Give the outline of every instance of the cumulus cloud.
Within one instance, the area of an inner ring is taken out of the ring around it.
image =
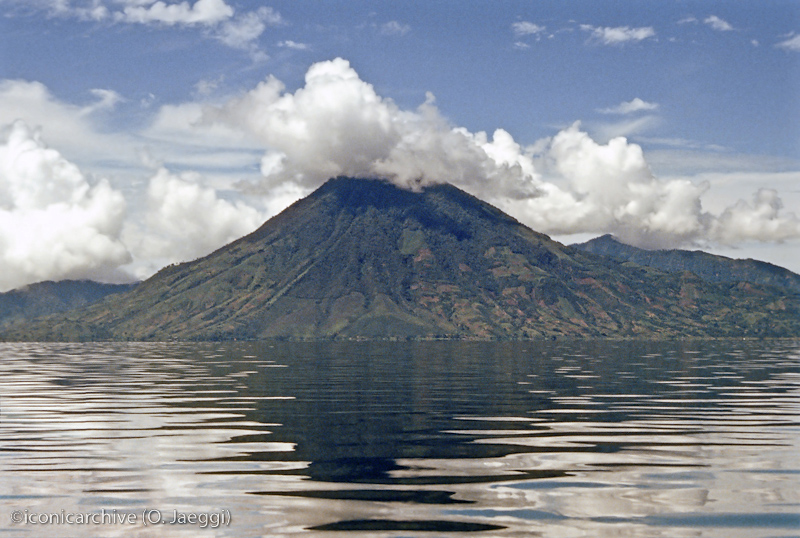
[[[206,255],[220,247],[254,230],[266,220],[265,215],[243,202],[234,202],[223,199],[215,189],[203,185],[201,176],[197,173],[187,172],[177,175],[162,167],[150,178],[147,189],[147,207],[144,225],[132,225],[125,229],[125,241],[130,245],[134,255],[155,265],[143,268],[145,274],[152,272],[165,264],[190,260]]]
[[[788,51],[795,52],[800,52],[800,35],[794,35],[776,44],[776,48],[781,48]]]
[[[656,35],[655,30],[651,27],[647,27],[631,28],[627,26],[617,27],[596,27],[584,24],[580,28],[591,33],[591,39],[596,42],[606,45],[621,45],[628,42],[639,42]]]
[[[552,137],[541,149],[541,158],[535,160],[544,179],[539,188],[545,195],[505,204],[504,208],[534,228],[551,234],[612,233],[628,243],[647,248],[673,248],[692,244],[714,242],[732,245],[746,240],[777,241],[800,238],[800,219],[793,213],[782,212],[782,201],[775,190],[762,190],[754,195],[752,204],[741,200],[715,214],[704,209],[701,200],[711,187],[707,181],[692,181],[686,178],[659,179],[653,174],[640,147],[619,136],[602,145],[595,141],[576,124]]]
[[[536,192],[538,177],[531,159],[506,131],[497,130],[491,138],[484,132],[472,133],[462,128],[453,128],[439,113],[432,95],[415,111],[402,110],[391,100],[380,97],[371,85],[361,80],[353,68],[343,58],[315,64],[307,71],[304,86],[293,93],[286,92],[283,83],[271,76],[250,92],[219,107],[205,107],[203,121],[208,125],[244,130],[261,141],[267,150],[262,160],[261,169],[266,191],[288,182],[309,190],[315,188],[331,177],[339,175],[386,178],[402,186],[414,188],[428,184],[447,181],[477,192],[489,193],[499,188],[502,196],[516,198],[530,196]]]
[[[355,71],[343,58],[315,64],[307,71],[304,86],[293,93],[286,92],[283,83],[271,76],[248,93],[222,106],[206,109],[205,121],[243,129],[260,140],[269,150],[261,165],[267,189],[288,181],[308,189],[316,187],[329,178],[338,175],[383,177],[405,186],[445,181],[478,188],[488,176],[502,183],[516,183],[512,191],[532,191],[531,178],[519,171],[533,169],[522,162],[497,162],[488,155],[487,148],[494,148],[498,140],[489,141],[484,133],[473,134],[463,129],[454,129],[440,116],[431,97],[415,111],[402,111],[393,101],[380,97],[371,85],[361,80]],[[519,178],[513,182],[507,179],[512,176]],[[518,161],[526,160],[520,154]]]
[[[38,134],[20,120],[9,127],[5,141],[0,145],[0,290],[4,291],[35,282],[50,279],[111,278],[119,266],[131,260],[130,253],[119,239],[126,212],[126,202],[104,179],[92,185],[75,165],[67,160],[57,151],[46,146]]]
[[[272,75],[251,91],[219,108],[206,108],[205,121],[245,130],[269,148],[274,171],[265,178],[275,184],[290,180],[307,187],[316,187],[330,177],[343,174],[364,176],[373,172],[370,166],[387,155],[387,150],[396,145],[401,136],[399,129],[404,115],[393,103],[378,96],[372,86],[362,81],[345,60],[337,60],[315,64],[307,71],[304,86],[293,93],[284,92],[286,86]]]
[[[727,208],[713,224],[711,232],[712,238],[729,245],[748,240],[767,241],[780,241],[800,237],[800,220],[794,213],[780,214],[784,204],[774,189],[760,189],[753,195],[751,204],[741,199],[734,205]]]
[[[565,188],[558,188],[555,181],[546,189],[547,195],[526,201],[522,208],[529,216],[552,233],[576,233],[602,230],[616,234],[625,240],[644,246],[659,246],[678,243],[696,237],[702,232],[705,218],[700,207],[700,197],[706,189],[705,185],[696,186],[687,180],[658,181],[653,175],[645,159],[641,147],[621,137],[610,140],[607,144],[598,144],[576,124],[554,136],[546,150],[546,165],[550,174],[567,181]]]
[[[630,114],[641,111],[648,111],[657,109],[659,105],[656,103],[649,103],[637,97],[632,100],[627,102],[623,102],[616,106],[597,110],[598,112],[605,114],[616,114],[623,115]]]
[[[702,21],[716,31],[730,31],[734,30],[734,27],[724,20],[715,15],[711,15]]]

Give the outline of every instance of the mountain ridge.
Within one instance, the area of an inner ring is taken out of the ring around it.
[[[17,326],[3,333],[2,339],[110,340],[355,339],[401,339],[440,338],[503,339],[570,337],[787,336],[800,334],[800,301],[776,294],[773,290],[749,283],[709,284],[690,273],[671,274],[640,266],[630,266],[566,246],[528,228],[496,208],[448,184],[429,186],[417,194],[376,179],[334,178],[251,233],[198,260],[165,268],[130,291],[79,311]]]
[[[583,243],[570,245],[574,248],[624,261],[631,262],[669,272],[689,271],[709,282],[721,283],[742,281],[757,284],[782,287],[795,293],[800,293],[800,276],[790,270],[767,262],[751,259],[738,259],[712,254],[702,251],[693,251],[678,249],[666,249],[648,250],[625,244],[610,234],[607,234]]]
[[[0,327],[7,326],[14,322],[83,307],[99,301],[110,295],[126,292],[135,287],[137,283],[123,284],[110,284],[87,280],[64,280],[62,281],[44,281],[31,284],[5,292],[0,293]]]

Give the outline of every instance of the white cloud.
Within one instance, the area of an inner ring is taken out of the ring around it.
[[[639,42],[656,35],[655,30],[651,27],[647,27],[631,28],[627,26],[617,27],[596,27],[584,24],[579,27],[583,30],[590,32],[592,40],[607,45],[620,45],[630,41]]]
[[[746,163],[741,167],[732,167],[728,172],[718,166],[713,172],[702,172],[689,176],[694,183],[708,183],[710,187],[707,195],[703,200],[703,207],[715,214],[723,214],[728,208],[736,206],[741,200],[752,200],[754,192],[753,185],[761,185],[782,193],[781,197],[785,207],[794,208],[800,207],[800,190],[796,189],[800,182],[800,168],[793,171],[780,172],[756,171],[746,171]]]
[[[591,130],[597,140],[604,141],[619,137],[627,137],[638,134],[651,129],[663,122],[660,117],[653,115],[645,115],[612,123],[596,123],[591,125]]]
[[[781,48],[788,51],[796,52],[800,52],[800,34],[789,38],[776,44],[776,48]]]
[[[178,2],[174,0],[88,0],[76,3],[70,0],[41,0],[33,8],[46,9],[53,16],[98,22],[108,20],[118,23],[168,27],[201,27],[204,36],[213,38],[230,47],[248,51],[254,60],[262,61],[269,57],[257,48],[256,42],[268,26],[276,26],[285,23],[280,14],[271,7],[262,6],[255,10],[238,12],[224,0],[185,0]]]
[[[295,50],[306,50],[310,47],[307,44],[293,41],[291,40],[287,40],[278,42],[278,46],[282,48],[287,48]]]
[[[191,102],[174,105],[165,105],[160,108],[148,127],[141,132],[140,148],[143,142],[147,142],[146,151],[150,165],[178,167],[185,169],[204,170],[205,176],[223,169],[230,169],[232,173],[242,179],[245,175],[245,170],[257,167],[261,145],[241,130],[236,130],[219,123],[214,124],[204,121],[204,104]]]
[[[703,232],[705,215],[701,212],[699,198],[705,189],[686,180],[660,181],[654,177],[639,146],[628,142],[623,138],[615,138],[602,146],[593,140],[576,124],[556,135],[545,148],[543,158],[544,172],[551,181],[543,187],[545,195],[510,204],[509,209],[520,219],[547,233],[570,234],[588,232],[614,233],[626,241],[643,246],[661,246],[678,244],[696,237]]]
[[[203,185],[201,175],[194,173],[173,174],[161,167],[149,181],[147,189],[147,210],[144,226],[130,225],[125,231],[125,239],[138,259],[159,263],[146,269],[145,274],[156,270],[162,265],[194,259],[206,255],[220,247],[254,230],[266,220],[265,215],[250,206],[240,202],[233,202],[222,199],[216,190]]]
[[[102,4],[102,0],[92,0],[91,5],[87,7],[78,7],[76,10],[78,17],[85,20],[101,21],[108,18],[110,14],[109,10]]]
[[[104,4],[104,0],[85,0],[79,5],[73,5],[72,0],[28,0],[25,7],[40,8],[45,9],[50,16],[59,17],[68,17],[86,21],[101,21],[109,18],[110,12]]]
[[[89,92],[97,98],[96,102],[86,107],[82,110],[82,114],[91,114],[98,111],[111,110],[115,108],[118,103],[126,101],[123,97],[115,91],[106,89],[93,89]]]
[[[70,125],[72,129],[88,130],[88,120],[81,118],[85,113],[80,107],[61,104],[54,99],[45,85],[38,82],[31,82],[23,80],[0,80],[0,124],[8,124],[17,119],[23,119],[32,124],[41,124],[46,120],[53,121],[56,125],[66,123],[78,125]]]
[[[347,175],[362,177],[377,176],[391,179],[401,185],[448,181],[461,185],[477,186],[488,177],[499,178],[517,173],[517,163],[499,164],[490,158],[483,146],[491,144],[484,133],[472,134],[463,129],[452,128],[438,113],[431,98],[416,111],[402,111],[390,100],[381,98],[370,84],[363,82],[345,59],[338,59],[312,65],[305,76],[305,86],[292,93],[285,92],[285,86],[272,76],[243,96],[215,109],[206,109],[205,121],[242,129],[261,140],[268,152],[270,167],[263,184],[268,189],[288,181],[306,188],[314,188],[332,176]],[[522,190],[522,180],[512,190]]]
[[[597,110],[598,112],[605,114],[622,114],[620,115],[630,114],[641,111],[648,111],[657,109],[659,105],[656,103],[649,103],[637,97],[632,100],[627,102],[623,102],[616,106]]]
[[[47,87],[40,83],[21,80],[0,80],[0,125],[10,124],[17,120],[22,120],[32,127],[43,127],[47,141],[65,154],[71,160],[85,163],[102,161],[111,162],[125,161],[133,157],[133,153],[125,153],[131,146],[126,137],[111,133],[100,133],[93,123],[93,116],[96,111],[108,110],[121,101],[122,97],[112,90],[92,90],[92,94],[98,99],[95,103],[82,107],[61,102],[50,93]]]
[[[682,19],[677,22],[677,24],[695,24],[699,22],[697,18],[691,15],[688,15]]]
[[[734,27],[724,20],[720,18],[715,15],[711,15],[702,21],[716,31],[730,31],[734,30]]]
[[[513,31],[516,36],[520,37],[526,35],[534,35],[542,33],[546,31],[546,27],[538,25],[534,23],[527,21],[520,21],[512,24],[511,26]]]
[[[191,6],[187,0],[177,4],[168,4],[160,0],[148,5],[141,5],[141,2],[129,2],[127,6],[121,12],[116,14],[117,18],[126,22],[140,23],[144,24],[155,23],[170,25],[180,24],[185,25],[214,25],[231,18],[235,10],[223,0],[198,0]]]
[[[125,100],[112,90],[92,91],[97,100],[89,105],[81,106],[59,101],[42,83],[12,80],[0,80],[0,126],[22,120],[32,127],[40,127],[46,140],[69,160],[82,168],[109,178],[116,187],[121,188],[152,170],[153,165],[167,164],[192,169],[203,166],[214,170],[201,170],[207,176],[214,171],[239,167],[245,169],[231,172],[240,178],[257,172],[258,155],[254,151],[258,146],[240,130],[202,124],[202,105],[198,103],[164,105],[152,113],[149,126],[134,133],[109,132],[107,128],[101,128],[96,121],[100,114],[113,113],[116,104]],[[197,85],[198,96],[203,97],[201,90],[210,91],[221,79]]]
[[[136,234],[125,233],[126,242],[120,240],[122,230],[142,228],[146,212],[140,204],[146,200],[142,178],[148,169],[166,162],[186,168],[205,170],[204,181],[223,189],[257,171],[260,152],[254,153],[252,140],[247,140],[243,132],[195,123],[201,115],[199,104],[165,106],[159,109],[151,126],[136,134],[106,133],[94,124],[93,116],[101,111],[111,111],[121,97],[111,90],[92,91],[97,101],[84,107],[58,101],[41,83],[21,81],[0,81],[0,146],[4,141],[2,126],[7,125],[10,147],[3,146],[0,158],[0,213],[0,289],[46,279],[75,278],[96,278],[118,280],[126,276],[118,269],[133,270],[142,278],[161,267],[157,262],[143,257],[144,250],[136,250],[132,266],[126,241],[137,238]],[[203,246],[164,234],[163,244],[173,242],[171,253],[196,253]],[[46,147],[33,129],[11,126],[19,118],[31,126],[42,126],[45,137],[57,147],[67,149],[68,157]],[[223,231],[237,230],[236,226],[222,222],[226,205],[219,203],[208,209]],[[239,211],[243,223],[252,223],[253,210],[243,203],[224,202]],[[109,179],[120,186],[115,190],[107,181],[92,179],[101,170],[111,171]],[[208,240],[212,242],[220,235],[210,230]],[[287,200],[292,194],[286,189],[280,200]],[[78,166],[91,171],[91,175],[84,175]],[[259,200],[250,200],[250,205],[258,205]],[[81,165],[71,163],[76,158]]]
[[[711,232],[713,238],[725,244],[733,244],[747,240],[768,241],[781,241],[800,237],[800,219],[793,213],[781,214],[783,203],[777,192],[771,189],[760,189],[752,196],[752,204],[740,199],[735,205],[728,207],[714,223]]]
[[[528,49],[531,47],[528,44],[520,41],[516,41],[513,46],[515,49],[522,50]]]
[[[119,266],[130,261],[130,254],[119,238],[125,216],[126,205],[122,195],[102,180],[92,186],[76,166],[45,145],[39,136],[22,121],[17,121],[8,129],[8,135],[0,147],[0,290],[4,291],[35,282],[49,279],[110,278]]]
[[[397,21],[393,20],[381,25],[380,30],[383,35],[390,35],[403,36],[411,31],[411,27],[407,24],[400,23]]]
[[[219,28],[215,35],[223,43],[233,48],[249,50],[253,53],[257,51],[254,47],[254,43],[263,33],[268,26],[277,26],[284,23],[280,14],[271,8],[262,6],[256,11],[248,12],[231,19],[226,20]]]
[[[346,61],[339,59],[315,64],[307,71],[305,86],[294,93],[284,93],[284,84],[271,76],[240,98],[234,99],[221,108],[204,112],[206,121],[241,129],[261,140],[266,147],[282,153],[290,164],[278,177],[273,178],[275,183],[291,180],[303,185],[317,186],[329,178],[340,174],[361,175],[369,173],[371,164],[386,155],[386,150],[396,144],[400,137],[394,120],[402,115],[394,104],[379,97],[370,85],[360,80]]]
[[[196,93],[200,96],[207,96],[212,94],[217,90],[224,80],[224,75],[221,75],[213,79],[203,79],[197,82],[194,88]]]
[[[735,197],[755,182],[769,182],[786,187],[796,184],[797,172],[781,174],[750,173],[743,178],[738,174],[704,174],[693,178],[679,177],[657,179],[653,173],[640,147],[621,138],[612,139],[606,144],[598,144],[575,125],[560,132],[543,147],[539,170],[548,181],[542,188],[546,195],[510,205],[507,209],[518,218],[537,229],[553,234],[598,233],[614,233],[625,241],[642,247],[671,248],[702,243],[706,245],[720,243],[731,245],[750,240],[773,242],[800,238],[800,220],[795,214],[782,212],[782,201],[775,190],[765,190],[757,192],[751,204]],[[735,196],[726,203],[714,203],[714,212],[704,207],[703,200],[707,197],[713,202],[721,201],[728,194]]]

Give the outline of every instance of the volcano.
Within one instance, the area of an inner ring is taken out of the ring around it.
[[[672,273],[617,261],[563,245],[528,228],[492,206],[448,184],[434,185],[415,193],[378,179],[333,178],[252,233],[199,260],[167,267],[132,290],[86,308],[20,325],[5,332],[4,339],[45,340],[160,340],[307,339],[527,339],[563,337],[790,336],[800,335],[800,299],[777,288],[742,282],[709,283],[688,272]]]

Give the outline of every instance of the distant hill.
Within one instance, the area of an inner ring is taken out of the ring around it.
[[[273,218],[256,231],[199,260],[167,267],[129,292],[110,297],[100,303],[8,329],[0,337],[15,340],[78,340],[101,339],[141,340],[434,338],[506,339],[572,337],[800,336],[800,299],[751,283],[708,283],[690,272],[672,273],[620,262],[559,244],[482,201],[448,184],[432,186],[417,194],[380,180],[335,178]]]
[[[33,284],[0,294],[0,327],[5,326],[15,321],[30,319],[86,306],[97,302],[110,295],[132,290],[135,284],[107,284],[86,280],[67,280],[58,282],[48,281]]]
[[[671,273],[688,271],[695,274],[705,281],[717,283],[748,282],[756,284],[782,287],[795,293],[800,293],[800,275],[778,266],[768,263],[751,259],[734,259],[699,251],[673,250],[647,250],[623,244],[611,235],[605,235],[581,244],[571,245],[583,251],[610,257],[622,261],[655,268]]]

